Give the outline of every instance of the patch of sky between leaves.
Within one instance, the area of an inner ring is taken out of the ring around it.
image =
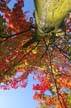
[[[13,8],[15,3],[16,3],[16,0],[10,0],[12,1],[8,3],[8,6],[11,10]]]
[[[26,14],[26,18],[28,18],[33,15],[34,9],[34,4],[33,0],[31,0],[31,3],[30,0],[24,0],[24,7],[22,8]],[[17,0],[10,0],[12,1],[8,3],[8,6],[11,10],[13,8],[15,3],[17,3]]]

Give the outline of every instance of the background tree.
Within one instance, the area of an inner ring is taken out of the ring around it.
[[[40,103],[42,108],[45,106],[48,108],[69,108],[71,104],[70,94],[71,84],[71,34],[70,36],[71,30],[71,13],[69,12],[63,20],[64,20],[64,26],[65,34],[63,31],[57,33],[49,31],[46,35],[45,37],[41,37],[38,35],[37,34],[37,26],[35,21],[33,20],[37,17],[30,17],[28,21],[26,18],[26,12],[23,11],[24,4],[23,0],[17,0],[12,9],[9,8],[7,4],[11,1],[9,0],[1,0],[0,3],[0,13],[1,11],[0,20],[0,88],[2,89],[6,89],[22,87],[26,87],[27,83],[28,75],[33,73],[34,75],[33,80],[37,80],[39,84],[33,85],[33,90],[35,90],[35,94],[34,94],[33,98],[38,100]],[[45,92],[49,91],[50,93],[50,95]],[[43,106],[42,104],[43,102]]]

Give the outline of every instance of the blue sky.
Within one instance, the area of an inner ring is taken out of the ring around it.
[[[29,82],[27,87],[24,89],[20,89],[22,88],[16,89],[17,90],[12,89],[8,91],[6,90],[7,91],[1,90],[0,91],[0,108],[35,108],[33,107],[37,106],[37,101],[35,101],[33,100],[33,96],[34,92],[32,90],[32,82],[33,84],[32,79],[32,75],[30,75],[28,81]]]
[[[34,92],[32,90],[32,83],[33,83],[32,79],[32,75],[30,75],[28,81],[29,82],[27,88],[23,89],[20,88],[16,90],[12,89],[8,91],[0,90],[0,108],[35,108],[33,107],[37,106],[37,101],[35,101],[33,100],[33,96]],[[31,14],[33,13],[34,5],[33,4],[33,0],[24,0],[25,4],[25,8],[24,6],[25,11],[30,10]],[[10,4],[9,2],[9,7],[13,7],[14,3],[17,1],[15,0],[11,0]]]
[[[31,14],[33,12],[34,6],[34,2],[33,1],[35,0],[24,0],[24,10],[26,11],[30,10]],[[11,8],[12,8],[14,4],[15,2],[16,4],[16,0],[11,0],[11,2],[7,5]]]

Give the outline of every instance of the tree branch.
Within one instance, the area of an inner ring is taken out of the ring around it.
[[[63,108],[62,105],[62,103],[59,96],[59,91],[57,85],[56,78],[55,80],[54,74],[52,69],[52,65],[50,51],[49,53],[49,58],[51,70],[52,80],[53,78],[54,82],[55,85],[58,98],[59,101],[62,108]],[[66,107],[65,106],[65,108],[66,108]]]
[[[33,36],[32,39],[31,39],[22,46],[22,48],[26,48],[32,44],[39,41],[38,39],[37,41],[37,38]]]
[[[56,92],[57,92],[58,99],[62,108],[63,108],[64,105],[65,108],[66,108],[66,105],[65,104],[64,101],[63,101],[63,106],[60,97],[59,97],[59,90],[58,90],[57,82],[56,79],[55,80],[54,74],[52,69],[52,61],[51,61],[51,56],[48,47],[49,45],[47,46],[45,39],[44,39],[44,43],[46,48],[46,52],[48,50],[48,54],[49,54],[50,67],[51,67],[51,75],[52,75],[52,78],[54,80],[54,83],[56,88]],[[62,100],[63,100],[63,99]]]
[[[33,50],[38,46],[39,42],[37,42],[36,46],[33,47],[30,51],[23,55],[19,61],[11,66],[9,69],[4,72],[5,73],[6,73],[12,70],[15,66],[20,64],[20,63],[24,58],[25,57],[30,53],[31,53],[32,49]]]
[[[60,53],[62,53],[62,55],[63,55],[69,60],[71,60],[69,57],[69,55],[64,51],[62,50],[64,49],[59,48],[55,43],[56,48],[59,49]],[[68,55],[68,56],[67,57],[67,55]]]
[[[0,36],[0,38],[10,38],[15,36],[18,35],[22,34],[29,31],[31,29],[26,29],[28,30],[24,30],[18,33],[12,34],[10,35]]]

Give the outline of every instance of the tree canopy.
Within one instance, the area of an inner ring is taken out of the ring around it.
[[[28,13],[23,10],[24,5],[24,1],[22,0],[16,0],[16,3],[15,3],[13,8],[11,10],[8,6],[8,3],[12,1],[10,0],[0,0],[0,89],[7,90],[11,89],[12,88],[16,89],[19,87],[25,88],[27,85],[28,78],[29,74],[34,74],[33,80],[37,80],[38,82],[38,84],[34,84],[32,88],[35,92],[33,99],[38,100],[39,102],[38,108],[70,108],[71,106],[71,12],[66,13],[66,14],[63,19],[63,22],[61,28],[58,29],[58,32],[53,31],[53,29],[48,29],[50,30],[46,31],[46,36],[39,36],[37,32],[38,30],[37,24],[36,21],[36,15],[30,16],[29,20],[26,19],[26,14]]]

